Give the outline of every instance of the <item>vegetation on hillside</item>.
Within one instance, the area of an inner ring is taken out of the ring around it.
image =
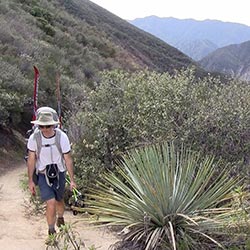
[[[131,148],[163,141],[177,140],[187,145],[192,145],[193,149],[201,151],[204,155],[209,154],[215,155],[216,159],[220,158],[225,162],[229,162],[234,166],[231,170],[232,174],[241,173],[245,180],[249,182],[248,168],[250,151],[249,143],[250,133],[249,127],[250,93],[249,85],[243,82],[233,81],[224,84],[217,78],[209,77],[202,80],[197,80],[192,69],[182,72],[178,72],[174,75],[143,71],[131,74],[120,71],[104,72],[97,87],[89,92],[85,92],[81,102],[74,101],[76,113],[70,113],[68,118],[69,134],[75,143],[74,150],[77,175],[81,181],[81,185],[85,188],[92,185],[97,175],[105,169],[112,169],[115,161],[120,154]]]
[[[15,126],[19,125],[20,118],[23,123],[31,118],[32,104],[31,100],[33,87],[33,65],[37,66],[40,71],[39,100],[39,106],[45,105],[56,106],[55,94],[55,82],[56,74],[60,72],[63,98],[63,111],[68,110],[68,101],[65,97],[69,88],[77,89],[80,84],[86,88],[94,88],[93,82],[98,82],[98,73],[103,70],[122,69],[128,71],[133,71],[145,68],[162,72],[184,68],[195,64],[192,60],[177,50],[158,39],[134,27],[130,24],[87,0],[72,0],[68,1],[54,0],[3,0],[0,4],[0,80],[2,95],[0,110],[3,110],[4,118],[0,117],[0,126],[10,125]],[[12,97],[8,96],[9,84],[13,86]],[[199,68],[198,72],[203,73]],[[22,90],[24,86],[25,94]],[[20,87],[21,91],[16,90]]]
[[[0,125],[17,124],[22,120],[20,115],[23,110],[23,106],[26,101],[28,97],[27,95],[28,83],[27,79],[22,75],[15,65],[9,64],[0,59],[0,70],[1,74],[0,83]]]

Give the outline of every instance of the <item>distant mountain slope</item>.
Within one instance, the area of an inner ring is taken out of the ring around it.
[[[84,82],[94,79],[99,70],[119,68],[126,70],[133,70],[141,68],[147,68],[161,72],[184,68],[196,64],[190,58],[175,48],[169,45],[157,38],[139,29],[88,0],[2,0],[0,4],[0,45],[1,59],[18,67],[26,75],[31,75],[33,64],[37,64],[42,72],[53,71],[58,68],[69,77]],[[53,80],[51,79],[46,79],[47,82]]]
[[[88,0],[76,0],[72,1],[58,0],[70,14],[84,21],[100,30],[100,34],[103,33],[116,44],[126,50],[128,55],[132,56],[137,63],[142,66],[146,66],[157,71],[170,71],[195,64],[188,57],[175,48],[163,42],[159,39],[134,27],[134,26],[112,14],[106,10]]]
[[[162,18],[153,16],[142,18],[138,18],[129,22],[139,28],[152,34],[180,50],[195,60],[199,60],[211,52],[218,48],[233,44],[238,44],[250,40],[250,27],[246,25],[236,23],[224,22],[216,20],[210,20],[198,21],[191,19],[179,19],[170,17],[166,18]]]
[[[40,72],[39,85],[39,106],[46,105],[56,107],[55,82],[56,75],[60,75],[62,99],[65,108],[69,109],[85,97],[85,90],[94,88],[99,81],[99,73],[104,70],[120,69],[129,72],[142,69],[154,70],[160,72],[171,72],[192,66],[197,68],[197,75],[205,75],[205,71],[198,67],[197,63],[183,53],[150,34],[141,30],[88,0],[0,0],[0,90],[5,104],[4,109],[0,116],[0,121],[14,124],[20,126],[30,126],[28,115],[32,114],[33,79],[34,75],[33,66],[37,66]],[[10,113],[16,113],[9,119]]]
[[[218,72],[230,75],[233,77],[239,78],[243,80],[247,80],[250,81],[250,40],[241,44],[231,45],[218,49],[204,58],[199,62],[206,70],[214,72]]]

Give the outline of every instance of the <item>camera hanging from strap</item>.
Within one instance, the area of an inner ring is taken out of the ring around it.
[[[49,164],[47,166],[46,164],[45,174],[45,178],[47,183],[51,188],[57,181],[57,187],[56,185],[57,190],[59,187],[59,170],[57,164]]]
[[[46,165],[45,170],[45,178],[47,183],[51,188],[55,183],[57,180],[57,190],[59,187],[59,169],[57,165],[54,161],[53,157],[52,146],[54,146],[54,144],[61,155],[62,155],[62,149],[60,144],[61,134],[61,130],[56,128],[55,131],[56,132],[55,137],[55,142],[52,144],[48,144],[42,145],[42,138],[41,131],[37,130],[35,133],[34,137],[36,141],[38,149],[37,150],[37,156],[39,159],[42,147],[50,147],[51,164]],[[61,157],[61,162],[64,169],[66,169],[63,157]]]

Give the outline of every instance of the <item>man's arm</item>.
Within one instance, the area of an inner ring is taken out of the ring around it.
[[[70,188],[72,191],[75,187],[76,189],[76,184],[74,180],[73,162],[70,152],[69,153],[63,154],[63,155],[67,169],[70,179]]]
[[[36,157],[36,156],[35,152],[29,150],[27,163],[28,173],[28,183],[30,191],[34,196],[36,192],[35,191],[35,185],[33,181],[33,173],[35,169]]]

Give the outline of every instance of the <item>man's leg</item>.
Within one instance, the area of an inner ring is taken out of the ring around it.
[[[61,201],[56,201],[56,209],[58,217],[57,220],[57,226],[60,227],[62,225],[64,225],[64,214],[65,206],[63,198]]]
[[[49,229],[49,234],[51,234],[55,233],[55,229],[56,215],[56,201],[53,197],[53,199],[47,200],[46,203],[46,217]]]
[[[60,200],[62,201],[56,201],[56,209],[58,217],[63,217],[65,208],[64,201],[65,200]]]
[[[64,217],[65,206],[64,201],[65,183],[66,183],[65,176],[65,172],[60,172],[59,175],[59,187],[60,188],[56,189],[56,210],[58,218],[57,219],[57,223],[56,223],[59,228],[63,225],[65,224],[63,215]]]
[[[55,232],[56,211],[56,204],[55,195],[53,189],[49,186],[48,185],[46,181],[45,176],[44,174],[39,173],[38,183],[40,191],[41,199],[46,202],[46,216],[47,222],[49,229],[49,234],[54,234]]]

